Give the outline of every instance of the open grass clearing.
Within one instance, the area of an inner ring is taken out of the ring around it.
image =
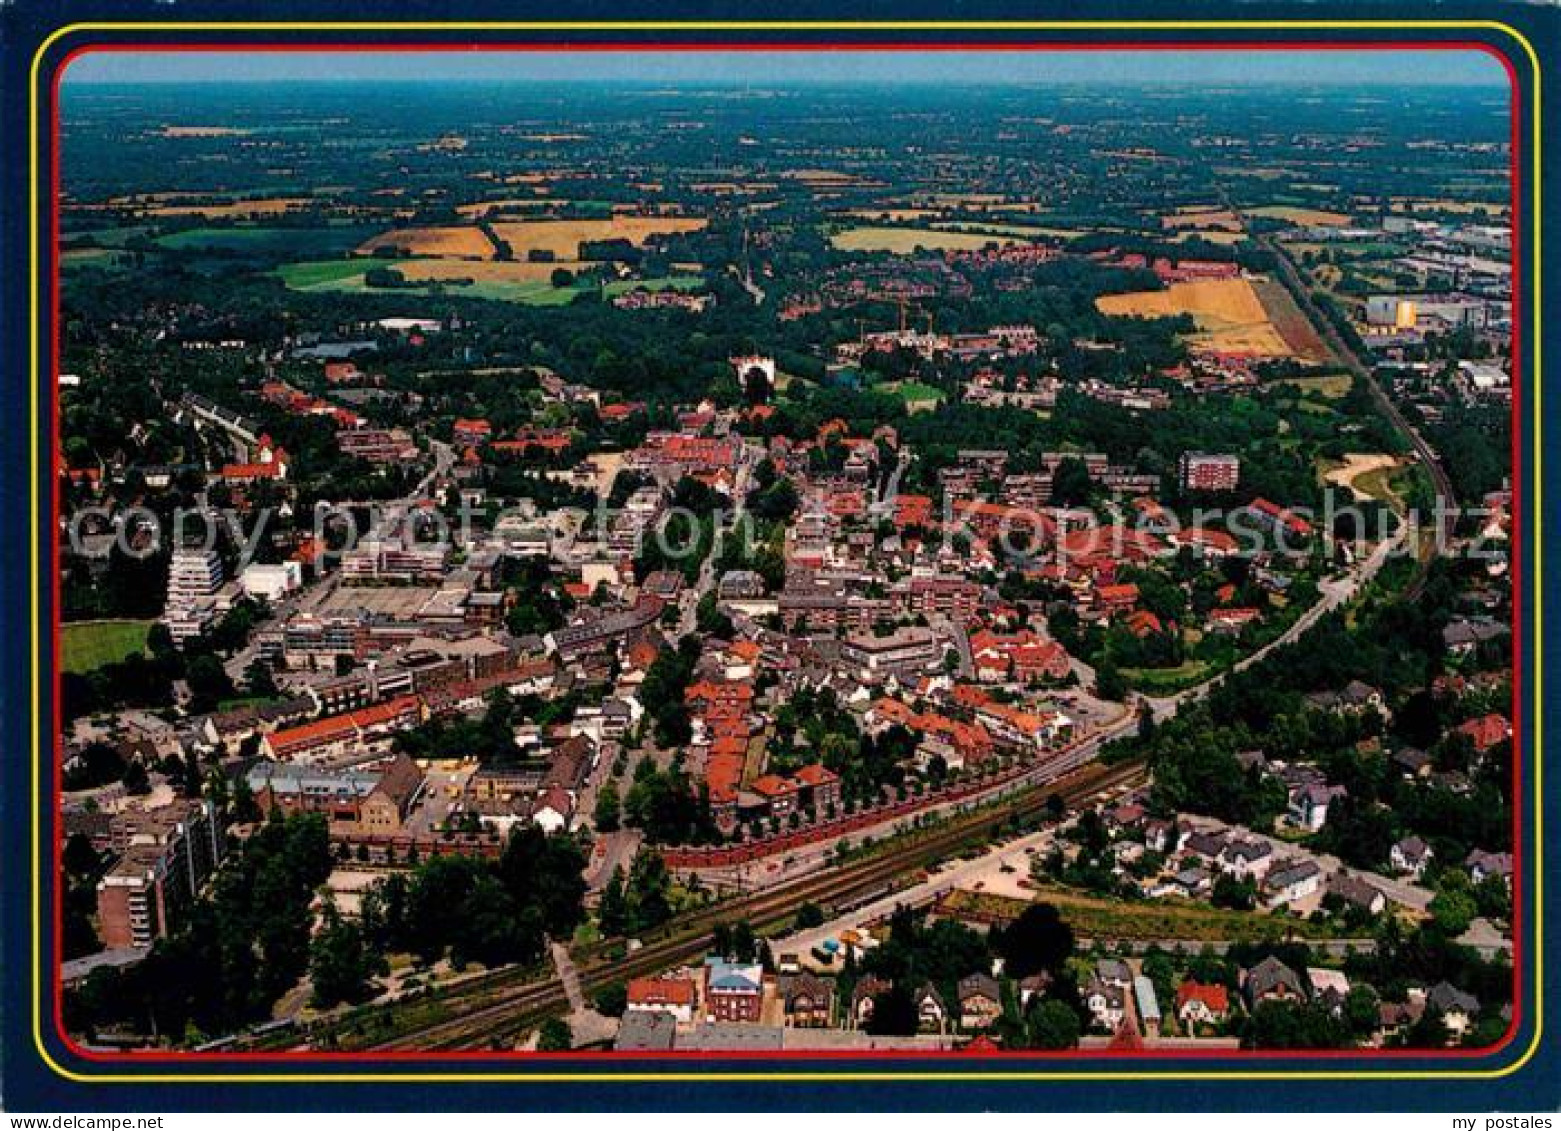
[[[154,622],[149,620],[98,620],[66,623],[62,627],[62,668],[67,673],[84,674],[108,664],[117,662],[145,650],[149,631]]]

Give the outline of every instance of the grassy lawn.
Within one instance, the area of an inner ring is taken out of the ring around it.
[[[1347,374],[1328,374],[1315,376],[1282,379],[1274,383],[1291,386],[1304,392],[1315,392],[1329,399],[1337,399],[1346,395],[1350,390],[1352,378]]]
[[[704,282],[703,277],[696,275],[674,275],[642,280],[627,280],[608,283],[602,288],[607,297],[614,297],[634,290],[641,289],[654,292],[668,290],[694,291],[702,287]]]
[[[116,662],[145,649],[149,629],[154,622],[149,620],[106,620],[64,624],[62,631],[62,662],[64,671],[75,674],[83,674],[110,663]]]
[[[375,261],[340,259],[336,260],[295,262],[281,266],[277,272],[290,289],[306,291],[361,291],[366,289],[362,281],[364,273],[373,266],[394,265]]]
[[[885,387],[885,391],[890,391],[909,404],[917,402],[934,401],[941,401],[945,399],[946,395],[942,390],[924,383],[912,381],[908,381]]]
[[[1380,501],[1401,513],[1405,510],[1404,501],[1400,488],[1413,472],[1413,466],[1378,469],[1365,473],[1354,480],[1354,486],[1370,497]]]
[[[1121,668],[1121,673],[1136,689],[1152,692],[1170,692],[1179,690],[1204,680],[1209,670],[1209,664],[1199,660],[1187,660],[1181,665],[1171,668]]]

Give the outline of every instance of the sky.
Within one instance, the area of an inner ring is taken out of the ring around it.
[[[1268,51],[952,52],[914,53],[839,50],[798,52],[442,52],[411,55],[381,52],[255,53],[92,52],[77,58],[65,73],[66,84],[141,83],[353,81],[615,81],[701,85],[872,82],[995,84],[1064,82],[1117,84],[1164,83],[1287,85],[1506,86],[1507,74],[1497,59],[1476,50],[1282,52]]]

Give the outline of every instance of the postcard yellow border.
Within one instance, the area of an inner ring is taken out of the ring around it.
[[[30,465],[32,480],[30,587],[32,801],[35,815],[43,805],[42,752],[41,589],[37,563],[41,547],[39,452],[41,337],[39,76],[44,56],[64,37],[85,32],[341,32],[364,31],[415,32],[845,32],[1338,31],[1406,30],[1492,32],[1505,36],[1520,48],[1532,68],[1530,124],[1533,175],[1529,262],[1532,395],[1533,475],[1527,502],[1536,550],[1542,541],[1541,286],[1541,204],[1537,184],[1541,168],[1541,68],[1538,54],[1521,30],[1494,20],[1340,20],[1038,21],[1034,20],[914,21],[651,21],[410,21],[228,22],[110,21],[73,23],[50,33],[34,54],[29,73],[30,271]],[[1358,1080],[1499,1079],[1516,1073],[1537,1054],[1543,1029],[1543,767],[1541,751],[1542,561],[1537,551],[1530,566],[1533,664],[1532,703],[1534,885],[1533,932],[1534,1033],[1527,1047],[1513,1062],[1498,1068],[1461,1070],[1173,1071],[1073,1070],[865,1071],[559,1072],[470,1071],[329,1072],[330,1061],[296,1072],[80,1073],[56,1062],[44,1038],[42,946],[42,829],[35,824],[32,839],[32,1034],[39,1057],[60,1077],[78,1083],[168,1084],[185,1083],[624,1083],[921,1081],[925,1082],[1235,1080]]]

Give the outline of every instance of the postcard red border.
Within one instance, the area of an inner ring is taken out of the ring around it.
[[[89,53],[219,53],[338,54],[511,53],[515,54],[784,52],[790,54],[832,51],[899,53],[1252,52],[1477,51],[1498,59],[1509,77],[1509,160],[1512,263],[1512,367],[1514,378],[1511,410],[1513,642],[1512,704],[1514,891],[1512,960],[1514,981],[1512,1018],[1501,1039],[1489,1047],[1440,1050],[1407,1049],[1245,1050],[982,1050],[976,1053],[928,1050],[781,1050],[719,1053],[719,1061],[937,1062],[968,1065],[981,1060],[1012,1064],[1091,1061],[1106,1067],[1112,1062],[1224,1062],[1235,1068],[1275,1061],[1355,1060],[1366,1070],[1382,1062],[1490,1059],[1509,1048],[1521,1029],[1525,1002],[1523,801],[1522,714],[1523,597],[1522,422],[1522,311],[1523,97],[1516,67],[1503,50],[1479,40],[1273,40],[1050,42],[1026,41],[954,41],[536,42],[204,42],[88,43],[72,49],[53,67],[49,113],[49,307],[51,314],[48,393],[52,470],[61,447],[58,378],[60,367],[60,86],[68,66]],[[56,879],[53,885],[53,930],[49,958],[54,1035],[71,1054],[87,1062],[120,1066],[142,1064],[264,1064],[454,1062],[508,1068],[517,1064],[602,1066],[634,1061],[692,1065],[708,1059],[701,1054],[624,1052],[413,1051],[139,1052],[112,1054],[85,1048],[68,1036],[63,1020],[63,985],[58,951],[63,932],[63,895]],[[55,664],[49,674],[53,683],[53,820],[58,823],[62,783],[63,721],[59,690],[60,672]],[[61,583],[58,538],[51,536],[53,656],[61,655]],[[50,531],[59,530],[60,478],[52,474],[49,497]],[[55,878],[62,873],[62,841],[51,835]]]

